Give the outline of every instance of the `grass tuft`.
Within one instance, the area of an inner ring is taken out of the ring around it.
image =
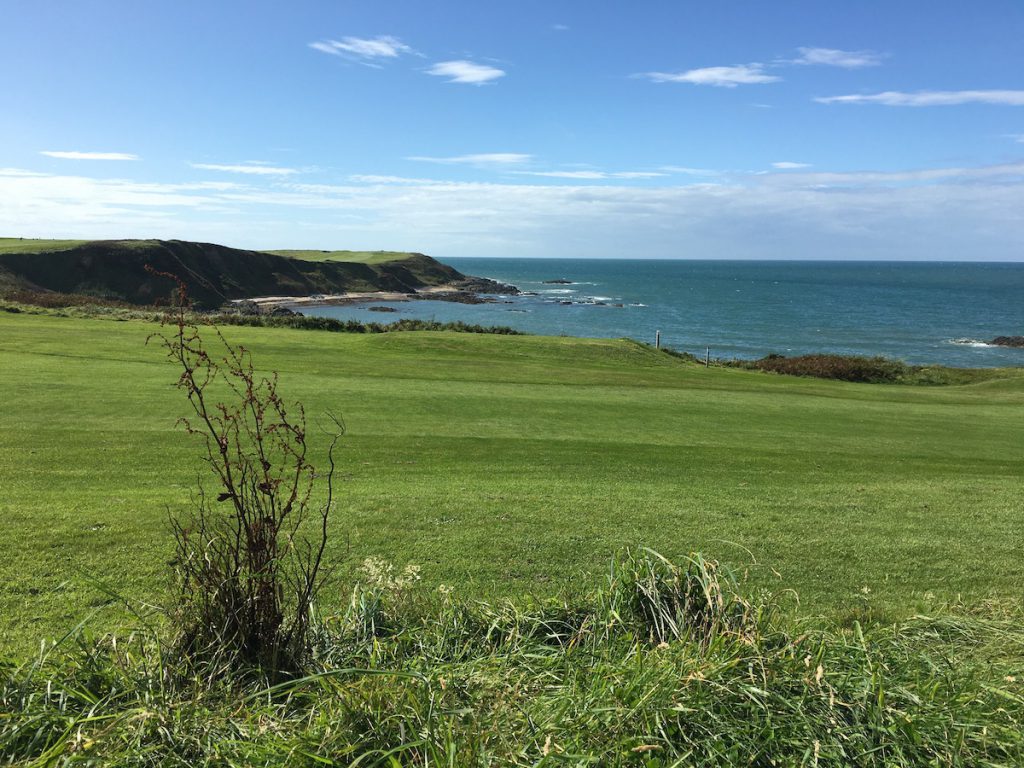
[[[318,622],[311,666],[300,676],[276,683],[252,671],[221,678],[168,653],[158,637],[146,631],[120,639],[79,634],[24,664],[0,668],[0,759],[30,763],[283,765],[644,766],[814,765],[821,766],[1018,765],[1024,757],[1024,691],[1020,678],[1024,646],[1024,612],[1019,605],[915,617],[896,624],[843,628],[781,617],[771,610],[771,597],[742,598],[739,585],[719,564],[694,554],[677,565],[646,549],[619,557],[603,590],[533,605],[464,601],[447,589],[427,591],[412,570],[400,571],[379,560],[366,565],[345,611]]]

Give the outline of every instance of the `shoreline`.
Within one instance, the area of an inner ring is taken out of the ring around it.
[[[340,306],[363,303],[386,302],[406,302],[428,300],[440,300],[466,304],[499,303],[498,296],[518,294],[516,286],[503,285],[492,281],[483,281],[487,287],[510,289],[506,292],[485,292],[466,285],[462,282],[429,286],[413,291],[352,291],[335,294],[315,294],[304,296],[264,296],[231,300],[231,304],[237,306],[250,304],[263,311],[279,308],[294,309],[317,306]],[[481,281],[477,277],[470,280]]]
[[[481,294],[468,291],[454,284],[450,283],[440,286],[430,286],[411,293],[400,291],[351,291],[335,294],[313,294],[309,296],[258,296],[248,299],[231,299],[232,304],[254,303],[260,308],[318,306],[335,306],[380,301],[409,301],[440,300],[442,296],[453,296],[452,300],[458,303],[464,303],[467,295],[479,299],[479,303],[489,303],[488,299],[480,298]]]

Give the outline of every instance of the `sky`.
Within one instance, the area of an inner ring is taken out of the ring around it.
[[[0,94],[0,237],[176,238],[263,249],[291,248],[415,250],[436,256],[755,259],[1024,260],[1024,1],[928,0],[669,2],[374,0],[272,1],[0,0]]]

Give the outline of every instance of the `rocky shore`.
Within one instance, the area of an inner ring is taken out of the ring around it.
[[[328,305],[345,305],[352,304],[427,300],[444,301],[467,304],[498,303],[500,296],[520,295],[518,287],[485,278],[468,277],[449,284],[426,287],[411,292],[385,291],[368,291],[333,294],[314,294],[307,296],[267,296],[236,300],[224,307],[239,314],[257,314],[272,315],[297,313],[304,307]]]
[[[997,346],[1017,348],[1024,348],[1024,336],[997,336],[989,342],[992,345]]]

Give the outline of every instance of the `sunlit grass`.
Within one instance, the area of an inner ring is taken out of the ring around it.
[[[947,601],[1019,596],[1024,568],[1018,549],[1024,534],[1020,505],[1024,378],[1012,376],[965,386],[923,387],[855,384],[695,366],[628,341],[435,333],[356,335],[234,326],[224,332],[252,349],[258,368],[280,371],[283,393],[305,403],[312,424],[328,410],[343,415],[349,431],[341,447],[342,482],[329,555],[341,586],[368,555],[421,564],[426,585],[457,584],[465,594],[486,597],[547,594],[592,581],[625,544],[644,543],[672,557],[696,549],[741,567],[754,561],[752,584],[797,590],[803,614],[896,619]],[[166,525],[167,510],[187,507],[199,466],[197,447],[173,425],[185,406],[174,386],[175,373],[145,340],[155,324],[0,313],[0,477],[2,481],[0,554],[0,644],[20,653],[72,626],[109,598],[90,585],[90,577],[108,580],[136,599],[164,600],[171,547]],[[115,605],[93,619],[96,629],[118,626],[131,618]],[[328,609],[345,599],[337,589],[326,595]]]

